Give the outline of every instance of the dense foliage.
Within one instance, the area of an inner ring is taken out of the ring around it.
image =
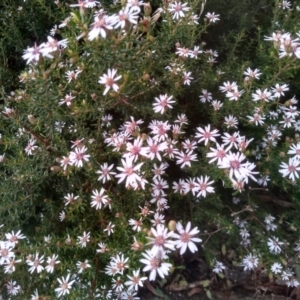
[[[299,285],[297,278],[299,214],[300,122],[298,109],[300,41],[299,8],[286,1],[227,1],[160,2],[144,3],[133,0],[113,3],[86,0],[75,3],[32,1],[19,2],[14,10],[4,1],[1,19],[4,25],[1,30],[2,67],[0,74],[2,83],[0,129],[1,172],[0,199],[1,203],[0,254],[1,294],[6,299],[57,299],[139,299],[136,293],[145,280],[156,282],[180,270],[186,256],[199,250],[221,279],[229,264],[239,265],[246,270],[261,270],[283,280],[291,290]],[[209,297],[210,280],[203,284]],[[13,19],[13,26],[7,26],[8,19]]]

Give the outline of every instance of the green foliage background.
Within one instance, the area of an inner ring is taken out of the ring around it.
[[[74,260],[90,257],[96,266],[83,277],[88,281],[100,276],[111,254],[104,255],[101,259],[95,258],[96,245],[103,237],[102,232],[111,218],[121,211],[121,215],[116,221],[119,231],[115,233],[115,243],[110,246],[118,251],[130,251],[132,237],[129,233],[128,216],[139,218],[136,208],[149,200],[149,192],[126,190],[118,185],[109,183],[103,186],[114,200],[113,211],[91,212],[89,204],[91,191],[99,186],[95,172],[100,164],[106,161],[118,163],[120,155],[109,150],[103,140],[102,115],[109,113],[114,116],[112,131],[116,131],[131,115],[146,122],[141,127],[141,132],[148,133],[147,125],[155,116],[152,110],[153,99],[159,94],[172,94],[177,101],[173,111],[167,116],[173,121],[177,113],[185,113],[191,122],[185,129],[187,135],[192,134],[197,126],[203,126],[209,123],[226,131],[222,124],[225,115],[232,114],[244,116],[252,112],[254,105],[250,102],[252,90],[280,82],[290,84],[290,91],[285,100],[295,95],[299,97],[299,62],[291,63],[286,59],[280,60],[272,45],[263,42],[264,37],[281,28],[294,32],[298,31],[297,13],[279,10],[274,1],[208,1],[200,21],[209,10],[220,14],[220,21],[212,26],[195,26],[158,21],[149,33],[134,32],[124,38],[96,40],[88,43],[86,39],[77,41],[74,37],[79,36],[93,21],[93,14],[83,16],[75,9],[68,30],[62,30],[58,37],[68,38],[70,42],[62,57],[47,61],[37,67],[36,80],[19,83],[19,75],[27,69],[21,58],[24,48],[45,41],[51,28],[69,15],[69,9],[63,1],[59,6],[52,1],[33,0],[24,2],[6,0],[0,4],[0,80],[3,106],[16,106],[16,116],[0,118],[0,131],[3,135],[0,145],[1,152],[5,152],[5,164],[0,164],[0,218],[7,228],[14,230],[19,227],[36,247],[25,249],[32,252],[43,250],[43,237],[51,234],[53,241],[45,251],[49,253],[58,252],[64,259],[64,265],[60,270],[62,274]],[[300,223],[297,217],[299,210],[299,185],[291,186],[278,173],[281,152],[286,152],[295,137],[292,130],[285,130],[288,140],[282,140],[261,162],[258,168],[264,175],[268,172],[274,174],[269,191],[250,189],[241,194],[241,205],[233,207],[231,185],[220,170],[211,166],[205,158],[205,148],[200,161],[183,173],[187,176],[209,175],[214,178],[216,193],[198,202],[191,196],[170,195],[171,209],[166,221],[174,219],[192,222],[200,228],[212,232],[219,230],[224,234],[213,236],[205,246],[203,253],[209,261],[219,254],[222,244],[234,248],[239,248],[239,233],[232,223],[232,214],[248,205],[259,204],[260,210],[252,212],[246,211],[238,215],[249,221],[252,232],[258,231],[253,242],[253,247],[259,247],[264,234],[260,221],[268,214],[274,214],[282,225],[278,232],[279,236],[292,242],[296,241]],[[215,98],[223,97],[218,88],[225,80],[236,81],[243,87],[243,73],[248,67],[259,68],[263,72],[262,79],[249,88],[245,86],[246,91],[242,101],[225,104],[222,114],[199,102],[199,95],[202,88],[212,92]],[[193,84],[187,89],[181,85],[179,76],[171,76],[165,68],[169,63],[179,61],[175,53],[175,43],[191,48],[199,44],[206,42],[205,48],[219,51],[218,64],[213,67],[207,63],[208,56],[203,55],[197,60],[184,60],[186,68],[196,74]],[[73,141],[83,136],[86,141],[93,138],[97,141],[89,146],[91,160],[86,168],[52,172],[58,165],[58,159],[67,154]],[[103,87],[97,83],[98,77],[112,67],[117,68],[122,76],[121,96],[111,91],[107,97],[102,97]],[[253,146],[247,153],[248,160],[254,160],[253,151],[263,136],[265,128],[253,130],[244,117],[239,129],[248,138],[254,138]],[[58,217],[64,207],[63,196],[72,192],[81,198],[68,212],[68,217],[63,224]],[[33,287],[45,280],[42,276],[25,277],[26,267],[15,278],[27,286],[26,293],[32,293]],[[81,235],[83,231],[91,231],[93,236],[92,247],[87,249],[74,248],[76,236]],[[31,133],[35,133],[41,150],[30,158],[23,151]],[[68,108],[57,105],[62,97],[72,91],[76,97],[70,115]],[[78,66],[82,71],[79,76],[80,80],[68,83],[65,72]],[[171,171],[167,174],[170,181],[177,180],[182,174],[171,161]],[[72,235],[74,245],[64,246],[65,233]],[[61,134],[55,129],[57,121],[67,123]],[[197,13],[201,11],[201,1],[191,3]],[[26,128],[27,134],[20,137],[16,134],[20,128]],[[151,163],[145,162],[145,172],[150,177]],[[239,260],[244,249],[237,249],[234,260]],[[159,84],[149,84],[148,78],[158,78]],[[269,256],[267,246],[260,249],[264,256]],[[145,233],[141,233],[138,237],[146,243]],[[31,123],[27,118],[32,115],[37,122]],[[217,67],[225,73],[219,76],[216,71]],[[76,133],[68,129],[76,124]],[[56,276],[49,275],[51,282],[55,282]],[[118,8],[111,6],[110,11],[117,12]],[[266,104],[265,109],[273,108],[271,104]],[[153,2],[153,9],[161,4]],[[134,260],[136,254],[129,253]]]

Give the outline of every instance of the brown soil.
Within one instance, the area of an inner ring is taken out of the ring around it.
[[[223,279],[211,272],[203,260],[196,258],[195,260],[188,263],[184,269],[173,273],[167,281],[150,282],[146,281],[144,287],[140,292],[141,300],[255,300],[300,300],[300,288],[288,288],[284,282],[269,278],[263,270],[258,271],[254,274],[253,272],[246,272],[240,267],[228,266]],[[211,294],[211,298],[207,297],[207,293]]]

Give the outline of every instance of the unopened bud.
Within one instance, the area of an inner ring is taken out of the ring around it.
[[[152,8],[150,2],[146,2],[148,3],[144,3],[144,16],[147,17],[151,16],[152,10]]]
[[[183,84],[179,81],[178,81],[176,82],[175,83],[175,89],[179,89],[182,85]]]
[[[53,166],[49,169],[53,172],[59,172],[61,169],[61,167],[59,166]]]
[[[144,73],[142,77],[143,80],[145,81],[149,81],[150,77],[151,76],[147,73]]]
[[[172,220],[170,220],[168,224],[168,229],[171,231],[175,231],[176,229],[176,221]]]
[[[141,251],[143,249],[144,245],[141,243],[137,241],[136,241],[131,245],[131,249],[135,251]]]
[[[32,255],[30,253],[27,257],[26,255],[26,260],[28,260],[32,261]]]
[[[75,57],[71,57],[69,60],[70,64],[76,64],[78,60],[78,56],[73,56]]]
[[[80,13],[81,17],[84,17],[87,13],[87,9],[86,8],[81,6],[80,9]]]
[[[29,122],[32,124],[36,124],[37,122],[36,118],[32,115],[28,115],[27,117]]]
[[[285,153],[284,152],[280,152],[279,155],[281,157],[285,157]]]
[[[147,136],[148,138],[147,134],[143,133],[142,132],[141,138],[143,141],[147,140]]]
[[[244,86],[248,87],[247,86],[249,85],[251,80],[249,76],[246,76],[244,79]]]
[[[146,18],[148,17],[145,17],[139,22],[140,26],[140,30],[147,33],[150,32],[151,28],[151,26],[150,17]]]
[[[285,259],[281,259],[282,264],[285,266],[289,265],[288,264],[286,260]]]
[[[22,72],[19,77],[21,83],[22,82],[26,82],[27,79],[31,77],[29,76],[28,72]]]

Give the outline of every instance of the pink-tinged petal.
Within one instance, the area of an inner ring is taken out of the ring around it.
[[[193,230],[192,228],[192,231],[189,232],[190,235],[194,235],[199,233],[200,232],[196,226]]]
[[[165,244],[164,246],[167,248],[171,249],[169,250],[174,250],[174,245],[172,244]]]
[[[184,254],[186,251],[187,247],[187,243],[184,243],[181,248],[180,253],[180,255]]]
[[[144,272],[150,271],[151,270],[151,266],[149,264],[147,267],[146,265],[143,269]]]
[[[143,258],[139,260],[141,261],[139,262],[141,262],[146,265],[150,264],[149,263],[149,259],[145,259]]]
[[[189,232],[191,227],[191,222],[188,222],[186,226],[186,230],[184,231]]]
[[[197,250],[198,252],[198,249],[194,243],[193,242],[189,242],[188,245],[189,248],[192,253],[196,252]]]
[[[194,237],[190,239],[191,241],[196,242],[200,242],[198,243],[202,242],[202,239]]]
[[[104,91],[103,94],[104,95],[106,95],[110,88],[110,86],[107,86]]]
[[[151,229],[153,236],[157,236],[158,234],[156,230],[154,230],[156,229],[152,227]]]
[[[161,247],[161,246],[154,245],[151,250],[154,255],[157,255],[162,248]]]
[[[169,239],[167,238],[172,237],[174,236],[174,232],[172,231],[168,233],[165,237],[165,239]]]
[[[177,232],[178,231],[181,235],[183,228],[183,227],[181,223],[179,221],[176,225]]]
[[[139,170],[144,163],[141,163],[137,165],[132,169],[135,171]]]
[[[115,92],[117,92],[119,88],[120,87],[116,84],[113,84],[112,87]]]
[[[177,240],[179,241],[176,241],[176,248],[181,248],[184,244],[181,240]]]
[[[163,278],[164,278],[164,274],[161,268],[158,268],[157,270],[159,274],[160,277]]]
[[[180,239],[180,235],[176,233],[173,233],[173,238],[176,239]]]
[[[149,278],[150,281],[154,281],[156,278],[156,270],[152,270],[150,273]]]

